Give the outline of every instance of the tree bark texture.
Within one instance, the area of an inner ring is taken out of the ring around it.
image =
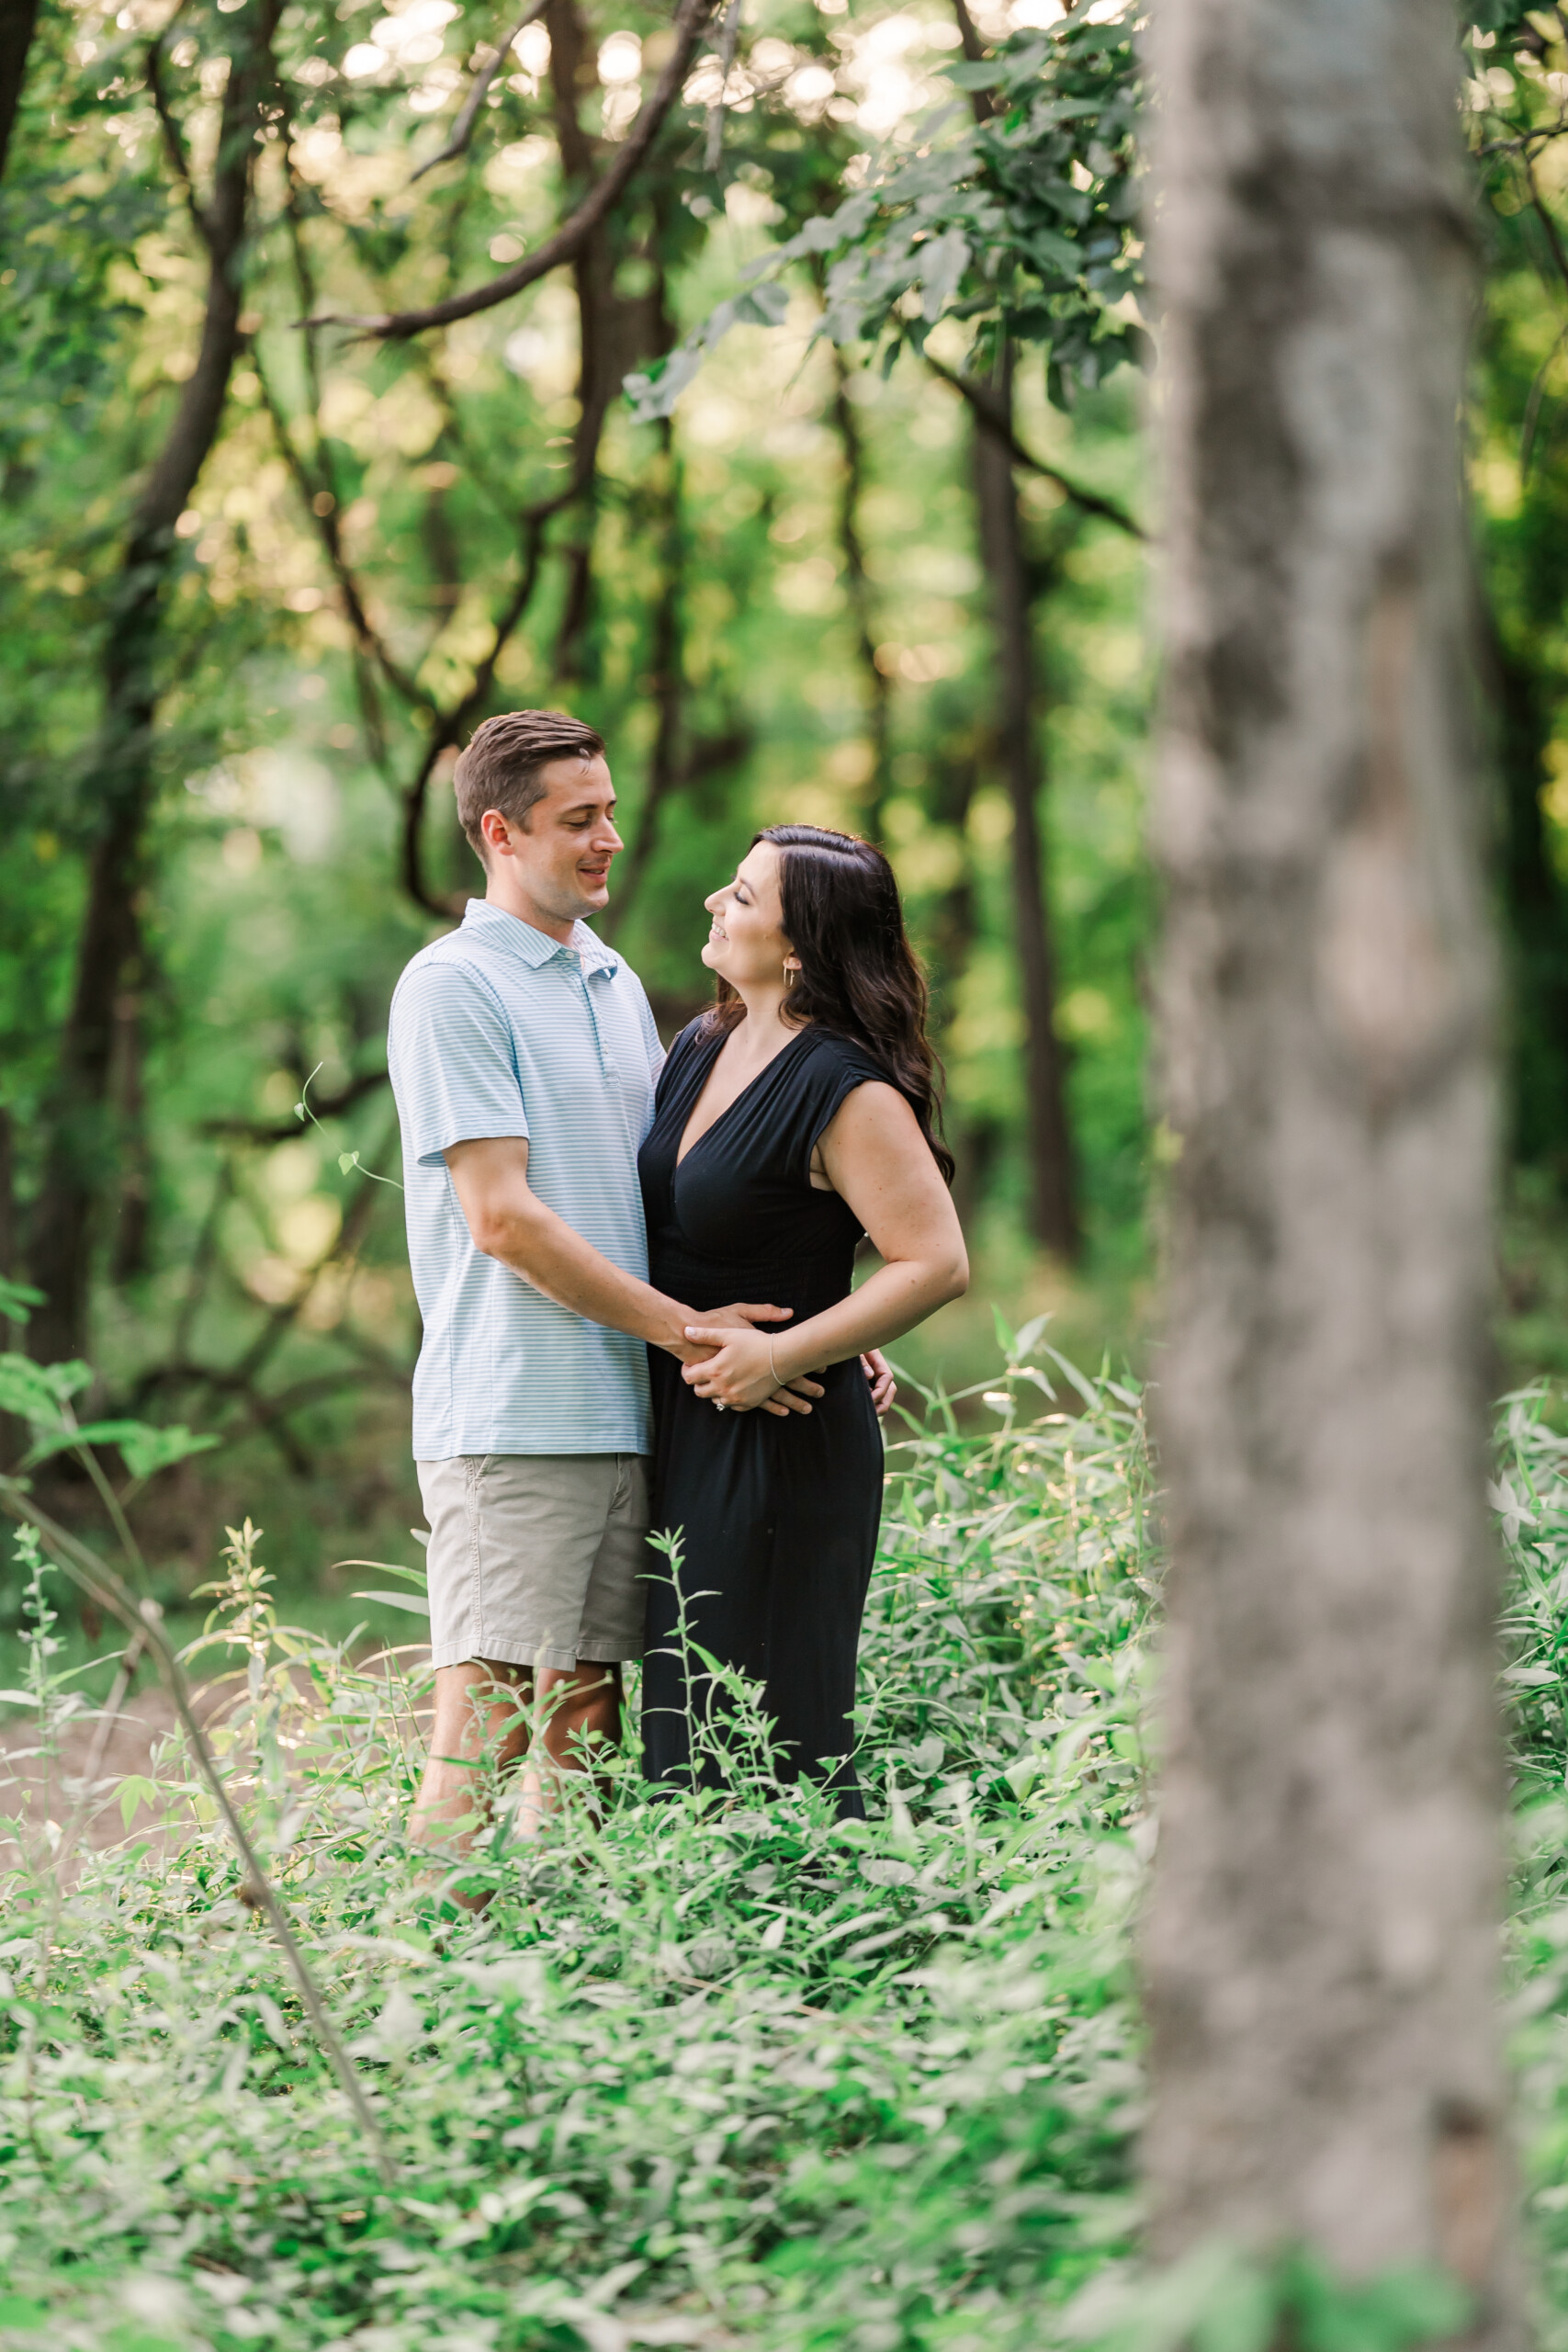
[[[1077,1257],[1080,1240],[1066,1092],[1065,1055],[1055,1027],[1055,965],[1040,800],[1043,778],[1036,729],[1036,691],[1029,582],[1012,463],[1002,440],[978,428],[973,441],[978,534],[992,605],[997,645],[998,696],[997,734],[1012,817],[1012,885],[1015,940],[1023,1016],[1029,1224],[1034,1238],[1068,1261]]]
[[[1160,1830],[1145,1947],[1155,2091],[1146,2147],[1157,2256],[1216,2234],[1258,2248],[1306,2242],[1344,2276],[1436,2262],[1479,2291],[1478,2341],[1507,2335],[1506,2166],[1496,2020],[1501,1776],[1494,1703],[1495,1563],[1484,1499],[1495,1093],[1481,784],[1474,764],[1457,428],[1471,276],[1450,20],[1421,0],[1165,0],[1156,12],[1157,266],[1165,325],[1167,687],[1154,824],[1168,906],[1162,982],[1164,1100],[1179,1148],[1169,1200],[1169,1339],[1156,1396],[1171,1542]]]
[[[85,1343],[95,1211],[114,1171],[109,1098],[117,999],[136,976],[141,954],[145,837],[158,778],[154,738],[164,611],[175,560],[175,524],[187,505],[220,427],[229,379],[240,344],[241,263],[261,105],[271,85],[270,47],[277,0],[253,0],[235,26],[235,48],[222,107],[218,157],[209,198],[197,215],[209,259],[206,304],[196,367],[184,386],[171,429],[143,483],[130,518],[103,652],[104,714],[96,760],[96,816],[73,990],[50,1104],[45,1182],[29,1253],[31,1276],[47,1299],[29,1327],[29,1340],[41,1361],[79,1355]]]

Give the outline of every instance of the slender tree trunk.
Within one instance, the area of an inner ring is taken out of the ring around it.
[[[1160,1834],[1145,1943],[1155,2096],[1147,2141],[1156,2253],[1168,2257],[1211,2235],[1262,2249],[1305,2242],[1344,2276],[1436,2262],[1479,2291],[1478,2343],[1507,2338],[1506,2165],[1496,2016],[1501,1779],[1494,1703],[1495,1568],[1484,1498],[1494,1084],[1481,791],[1472,747],[1457,431],[1471,277],[1450,17],[1418,0],[1166,0],[1156,15],[1159,273],[1166,325],[1167,693],[1154,830],[1168,901],[1162,983],[1164,1090],[1180,1150],[1171,1183],[1169,1336],[1157,1393],[1171,1547]]]
[[[1553,732],[1540,677],[1494,634],[1489,668],[1502,789],[1501,874],[1509,969],[1509,1161],[1557,1160],[1560,1170],[1568,1136],[1568,896],[1554,864],[1540,795],[1546,780],[1545,752]]]
[[[865,825],[870,839],[880,843],[890,780],[888,773],[892,680],[879,668],[876,658],[874,587],[867,571],[861,514],[865,471],[863,437],[849,390],[851,369],[839,345],[831,346],[835,375],[832,413],[842,453],[838,516],[840,544],[844,558],[852,622],[864,688],[866,718],[873,763],[865,797]]]
[[[0,177],[4,175],[12,133],[25,83],[28,60],[38,16],[38,0],[6,0],[0,10]]]
[[[1043,779],[1036,721],[1036,692],[1029,587],[1020,513],[1010,457],[998,438],[980,428],[975,435],[974,456],[980,544],[993,605],[999,673],[998,733],[1013,820],[1011,869],[1016,945],[1025,1030],[1024,1065],[1030,1182],[1029,1222],[1033,1238],[1066,1260],[1077,1258],[1080,1241],[1066,1093],[1065,1056],[1055,1028],[1055,967],[1040,805]]]
[[[141,961],[146,830],[157,782],[154,737],[164,605],[175,560],[174,525],[187,505],[220,429],[231,371],[240,343],[240,259],[248,210],[258,109],[268,86],[276,0],[252,0],[235,25],[235,51],[223,100],[218,161],[210,199],[198,214],[209,264],[204,322],[196,367],[184,387],[171,431],[145,481],[131,516],[103,655],[104,713],[96,760],[98,809],[72,996],[49,1107],[45,1182],[29,1254],[32,1278],[48,1298],[28,1329],[40,1361],[79,1355],[85,1344],[94,1215],[114,1165],[108,1101],[117,998],[136,978]]]

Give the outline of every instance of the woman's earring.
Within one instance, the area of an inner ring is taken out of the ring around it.
[[[799,967],[795,967],[786,962],[783,967],[784,987],[786,991],[794,988]]]

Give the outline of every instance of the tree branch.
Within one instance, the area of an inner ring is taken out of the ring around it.
[[[531,510],[525,519],[525,546],[517,584],[505,610],[494,625],[491,648],[479,666],[468,693],[448,711],[439,716],[433,727],[419,773],[404,795],[403,873],[404,886],[417,905],[446,921],[460,915],[469,893],[436,894],[424,877],[422,836],[423,816],[430,780],[442,752],[457,742],[473,714],[489,695],[499,658],[531,603],[542,567],[547,521],[579,491],[581,484],[575,481],[569,492]]]
[[[1536,175],[1533,156],[1526,153],[1521,159],[1530,203],[1540,221],[1560,279],[1568,288],[1568,259],[1559,230],[1541,195]]]
[[[435,700],[396,659],[370,620],[357,580],[344,553],[335,491],[328,487],[325,470],[314,481],[293,440],[272,390],[258,350],[253,349],[253,361],[278,449],[293,479],[312,526],[320,538],[341,598],[344,613],[359,644],[397,693],[413,707],[434,712]],[[324,512],[316,503],[319,494],[333,500]]]
[[[297,1118],[270,1124],[236,1118],[219,1118],[202,1122],[200,1132],[218,1136],[227,1136],[264,1146],[297,1138],[301,1130]],[[333,1095],[318,1097],[310,1106],[321,1120],[339,1116],[388,1081],[388,1072],[381,1070],[361,1074]]]
[[[442,150],[413,172],[408,184],[411,187],[439,164],[462,155],[468,147],[479,110],[496,75],[520,34],[541,15],[547,0],[530,0],[488,65],[479,73],[456,122],[450,141]]]
[[[1055,483],[1083,512],[1102,518],[1140,541],[1146,541],[1149,536],[1141,525],[1115,502],[1082,485],[1025,447],[1017,438],[1003,406],[987,386],[946,368],[927,350],[922,356],[929,369],[966,401],[986,433],[1006,448],[1013,463]]]
[[[302,322],[305,326],[340,325],[379,339],[402,339],[474,314],[511,298],[560,266],[576,259],[593,232],[618,202],[649,152],[681,88],[699,40],[712,15],[715,0],[680,0],[672,52],[612,165],[566,222],[533,254],[487,284],[421,310],[363,318],[328,314]]]
[[[152,98],[166,158],[192,222],[203,244],[210,249],[211,238],[209,226],[198,198],[183,132],[170,105],[163,78],[162,61],[164,42],[179,13],[176,8],[175,15],[148,46],[145,69],[147,86]]]

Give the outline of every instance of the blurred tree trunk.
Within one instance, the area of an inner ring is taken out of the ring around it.
[[[978,535],[993,608],[998,654],[998,739],[1012,814],[1011,875],[1016,948],[1025,1034],[1024,1054],[1030,1229],[1034,1238],[1066,1261],[1077,1257],[1080,1244],[1072,1151],[1066,1108],[1065,1055],[1055,1027],[1055,965],[1040,802],[1043,780],[1039,742],[1029,576],[1011,460],[1003,440],[979,425],[973,440]],[[1003,376],[1004,413],[1011,424],[1010,359]]]
[[[852,372],[840,346],[833,345],[834,389],[831,412],[843,454],[837,515],[840,545],[844,560],[852,624],[864,689],[872,765],[865,789],[865,827],[868,837],[880,845],[890,782],[891,678],[877,664],[874,592],[866,566],[862,509],[865,485],[864,442],[849,389]]]
[[[1155,2096],[1146,2147],[1157,2256],[1216,2236],[1260,2249],[1307,2244],[1344,2276],[1438,2263],[1479,2293],[1475,2343],[1510,2334],[1505,2130],[1496,2012],[1502,1785],[1494,1708],[1495,1571],[1484,1496],[1495,1110],[1482,792],[1474,758],[1458,442],[1473,233],[1460,165],[1453,24],[1421,0],[1169,0],[1156,15],[1158,261],[1166,327],[1167,696],[1154,827],[1168,900],[1162,986],[1164,1090],[1180,1150],[1171,1182],[1169,1339],[1157,1399],[1170,1534],[1163,1810],[1145,1944]]]
[[[209,198],[190,200],[209,260],[205,311],[196,367],[184,385],[171,430],[141,488],[131,514],[102,654],[104,715],[95,762],[97,808],[71,1001],[46,1118],[45,1178],[29,1250],[31,1276],[47,1299],[29,1327],[30,1345],[43,1362],[84,1351],[95,1215],[114,1169],[109,1103],[117,1000],[137,982],[142,954],[146,831],[158,782],[155,741],[164,608],[175,564],[175,524],[187,504],[220,430],[231,368],[240,345],[241,267],[261,108],[271,90],[270,48],[278,0],[252,0],[233,23],[236,42],[222,104],[217,159]]]
[[[0,177],[4,175],[11,136],[25,84],[28,60],[38,16],[38,0],[6,0],[0,10]]]
[[[1553,861],[1540,799],[1553,718],[1540,669],[1507,647],[1494,629],[1489,667],[1502,788],[1502,877],[1509,975],[1509,1164],[1552,1162],[1560,1178],[1568,1175],[1568,894]],[[1562,593],[1545,635],[1555,635]]]

